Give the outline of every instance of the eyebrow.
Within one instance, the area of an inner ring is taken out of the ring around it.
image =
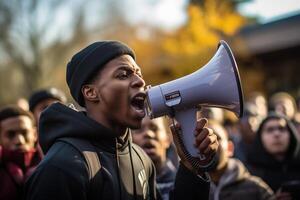
[[[130,70],[137,73],[141,73],[141,72],[140,68],[130,67],[132,66],[127,65],[123,65],[119,67],[118,66],[117,70]]]

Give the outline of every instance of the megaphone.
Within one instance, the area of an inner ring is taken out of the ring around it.
[[[200,157],[200,160],[204,160],[205,156],[199,154],[198,150],[193,146],[194,142],[194,132],[196,124],[196,115],[199,107],[214,107],[223,108],[233,112],[239,117],[241,117],[243,112],[243,94],[237,65],[231,50],[227,43],[220,40],[217,51],[211,60],[202,68],[190,74],[175,80],[152,87],[147,85],[145,106],[147,115],[151,118],[155,118],[166,115],[177,120],[181,126],[183,144],[192,157]]]

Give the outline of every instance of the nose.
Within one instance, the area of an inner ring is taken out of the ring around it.
[[[142,77],[138,76],[140,75],[135,75],[135,78],[133,82],[132,83],[132,87],[144,88],[145,86],[145,82]]]
[[[150,130],[146,130],[145,132],[144,130],[144,134],[146,138],[149,138],[154,139],[156,136],[154,132]]]
[[[24,136],[21,134],[17,134],[14,138],[14,140],[13,141],[15,146],[18,147],[18,148],[26,143]]]

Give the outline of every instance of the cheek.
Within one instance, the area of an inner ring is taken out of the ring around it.
[[[270,143],[272,143],[272,137],[268,137],[270,136],[266,134],[262,134],[261,138],[262,142],[262,144],[265,148],[265,149],[269,150],[270,146]]]
[[[290,137],[289,133],[285,133],[282,137],[282,141],[286,147],[288,147],[290,142]]]
[[[101,92],[101,100],[105,102],[106,106],[108,106],[109,109],[113,111],[119,111],[127,107],[124,106],[127,104],[128,98],[128,91],[123,88],[124,87],[118,86],[120,87],[115,86],[114,87],[110,87],[106,89]]]
[[[0,140],[0,144],[5,148],[10,148],[13,143],[13,139],[7,138],[9,137],[1,136]]]

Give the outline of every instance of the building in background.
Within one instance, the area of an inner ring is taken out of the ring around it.
[[[300,14],[298,14],[264,24],[249,26],[243,28],[238,34],[237,40],[235,43],[234,49],[238,62],[241,67],[241,74],[244,88],[247,92],[255,90],[260,90],[266,93],[267,96],[277,91],[286,91],[295,96],[300,89],[300,80],[299,76],[300,72]]]

